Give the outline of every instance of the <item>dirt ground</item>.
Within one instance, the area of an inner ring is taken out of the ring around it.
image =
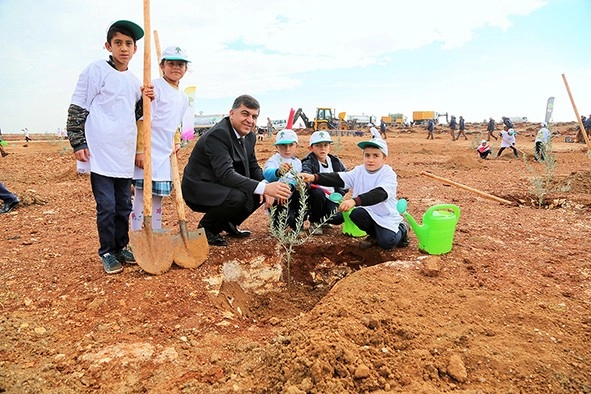
[[[475,151],[485,125],[469,125],[468,140],[451,141],[448,133],[438,133],[428,142],[424,128],[388,130],[389,162],[398,173],[398,196],[408,199],[408,212],[421,224],[423,212],[436,203],[456,204],[461,212],[451,253],[433,257],[419,251],[414,231],[408,247],[389,251],[358,248],[359,239],[343,235],[340,227],[331,227],[321,236],[312,236],[292,254],[290,287],[286,283],[286,255],[277,240],[270,235],[266,215],[260,209],[241,226],[254,232],[249,239],[229,239],[228,247],[211,247],[207,261],[195,270],[174,267],[160,276],[149,275],[135,264],[117,275],[105,275],[98,258],[94,206],[88,175],[78,175],[68,142],[37,135],[26,145],[20,136],[8,136],[8,156],[0,159],[0,179],[23,200],[16,210],[0,217],[0,393],[325,393],[591,393],[591,161],[584,144],[566,143],[565,136],[575,136],[574,124],[556,124],[553,148],[558,164],[551,175],[551,166],[533,161],[533,141],[538,124],[518,124],[517,146],[527,154],[516,160],[510,151],[495,160],[479,160]],[[362,162],[358,136],[334,137],[333,151],[350,168]],[[514,203],[504,204],[465,189],[421,175],[423,170]],[[178,234],[178,222],[172,197],[164,203],[164,227]],[[261,164],[275,151],[271,141],[264,140],[256,149]],[[305,156],[310,131],[301,131],[299,157]],[[202,214],[187,211],[190,230],[194,230]],[[180,154],[180,168],[184,168],[194,141]],[[495,155],[500,142],[491,141]]]

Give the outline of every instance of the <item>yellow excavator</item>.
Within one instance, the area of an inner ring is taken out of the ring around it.
[[[320,130],[348,130],[348,125],[345,120],[346,112],[342,112],[338,114],[338,117],[335,116],[334,109],[325,107],[318,107],[316,110],[316,116],[312,122],[303,111],[302,108],[298,108],[294,115],[293,123],[295,124],[300,116],[306,128],[311,128],[315,131]]]

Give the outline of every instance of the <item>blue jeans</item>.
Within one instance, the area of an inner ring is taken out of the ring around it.
[[[363,207],[353,208],[350,214],[350,219],[360,229],[366,232],[370,236],[376,238],[379,246],[384,249],[389,250],[399,245],[401,241],[405,238],[407,229],[404,225],[400,224],[397,232],[388,229],[377,225],[368,212]]]
[[[131,196],[131,178],[117,178],[100,175],[92,172],[90,176],[92,190],[96,203],[96,220],[100,246],[98,250],[99,256],[109,253],[113,254],[120,251],[128,245],[129,241],[129,217],[132,209]]]
[[[8,190],[2,182],[0,182],[0,200],[1,200],[5,203],[10,203],[17,200],[18,198],[12,193]]]

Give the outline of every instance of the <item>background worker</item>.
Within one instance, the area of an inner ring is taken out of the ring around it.
[[[546,122],[542,122],[540,130],[537,132],[535,140],[535,148],[534,146],[535,154],[535,161],[544,161],[546,152],[547,146],[551,139],[551,134],[548,128]]]

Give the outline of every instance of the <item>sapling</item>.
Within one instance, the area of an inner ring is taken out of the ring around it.
[[[294,228],[290,227],[289,222],[289,212],[288,208],[291,201],[291,196],[284,206],[273,205],[270,210],[269,225],[271,235],[277,239],[285,252],[287,272],[287,285],[289,290],[291,279],[291,259],[295,247],[305,243],[314,232],[315,228],[311,228],[307,234],[304,230],[304,225],[307,214],[307,208],[308,194],[305,182],[298,177],[294,169],[290,170],[292,182],[295,180],[295,188],[299,193],[299,201],[298,212],[296,212]],[[337,214],[337,209],[329,215],[321,219],[320,225],[324,224]]]

